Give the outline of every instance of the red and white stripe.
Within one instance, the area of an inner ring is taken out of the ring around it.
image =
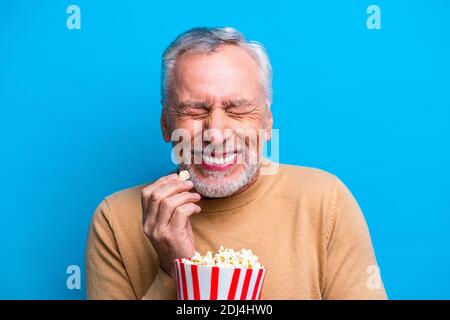
[[[181,259],[175,260],[177,275],[178,300],[260,300],[262,288],[266,272],[266,268],[256,269],[234,268],[228,268],[201,266],[183,263]]]

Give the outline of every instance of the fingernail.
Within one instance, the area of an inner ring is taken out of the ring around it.
[[[193,185],[192,181],[188,180],[184,182],[187,186],[192,186]]]

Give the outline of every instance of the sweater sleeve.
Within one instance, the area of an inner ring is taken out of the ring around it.
[[[387,298],[375,256],[368,228],[365,220],[360,208],[351,193],[341,181],[337,179],[337,187],[335,195],[335,199],[328,225],[327,236],[327,255],[325,285],[323,292],[323,299],[385,299]]]
[[[163,270],[159,267],[159,271],[153,283],[150,287],[147,292],[142,298],[142,300],[174,300],[178,297],[176,296],[177,292],[176,281],[171,277]]]
[[[105,199],[97,208],[90,225],[86,254],[86,270],[87,298],[96,300],[105,299],[136,300],[140,298],[136,294],[123,263],[108,217],[109,207]],[[168,299],[176,296],[176,282],[160,268],[152,284],[142,299]]]

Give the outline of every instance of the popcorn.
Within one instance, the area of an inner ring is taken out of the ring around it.
[[[232,249],[225,249],[222,245],[218,252],[214,254],[209,250],[203,257],[199,252],[195,252],[194,256],[190,259],[182,259],[183,263],[196,265],[201,266],[213,266],[229,268],[236,268],[257,269],[264,268],[258,261],[258,257],[251,252],[253,251],[244,248],[239,251],[236,251]]]
[[[243,249],[236,251],[232,249],[225,249],[222,245],[218,252],[214,254],[209,250],[204,256],[197,252],[190,258],[178,258],[174,260],[176,270],[177,292],[179,300],[261,300],[264,281],[267,271],[266,267],[261,265],[258,261],[258,257],[253,254],[251,250]]]
[[[188,171],[187,170],[183,170],[179,172],[178,177],[179,180],[186,181],[190,178],[190,175]]]

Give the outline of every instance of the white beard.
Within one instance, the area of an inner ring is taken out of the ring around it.
[[[244,163],[244,169],[240,175],[230,182],[224,182],[224,178],[228,176],[233,167],[228,170],[222,171],[215,171],[200,169],[202,172],[202,177],[199,177],[198,174],[187,165],[181,163],[180,168],[183,170],[188,170],[192,181],[197,192],[204,196],[212,198],[219,198],[231,196],[252,181],[258,173],[261,164],[259,158],[257,163],[250,164]]]

